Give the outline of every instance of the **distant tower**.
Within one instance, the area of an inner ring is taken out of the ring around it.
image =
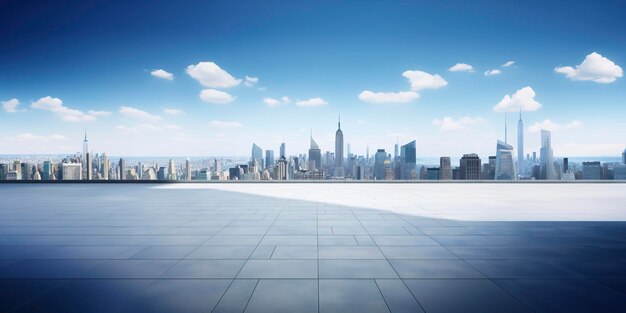
[[[526,172],[525,170],[524,157],[524,128],[522,119],[521,108],[519,118],[517,132],[517,163],[518,161],[517,169],[519,176],[525,176]]]
[[[540,161],[540,175],[541,179],[550,180],[555,179],[555,174],[553,160],[553,151],[551,145],[551,132],[547,130],[541,129],[541,138]]]
[[[338,130],[336,131],[335,150],[335,173],[334,173],[336,177],[345,177],[344,166],[344,148],[343,133],[340,127],[340,117],[339,115],[338,124]]]
[[[88,179],[89,179],[87,174],[88,168],[87,163],[88,165],[87,155],[89,150],[89,146],[87,138],[87,134],[85,130],[83,145],[83,152],[81,158],[81,162],[83,171],[85,172],[82,176]]]
[[[622,163],[625,164],[626,164],[626,148],[622,154]]]
[[[280,149],[280,156],[278,157],[282,157],[286,158],[286,145],[284,141],[282,144],[281,142]]]
[[[186,166],[186,175],[185,179],[189,181],[192,177],[192,173],[191,169],[190,160],[188,157],[185,164]]]

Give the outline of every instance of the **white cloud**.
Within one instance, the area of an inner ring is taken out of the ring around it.
[[[414,91],[419,91],[425,89],[437,89],[446,86],[447,82],[439,75],[433,75],[422,71],[416,70],[413,71],[409,70],[402,73],[402,77],[403,76],[408,79],[411,85],[411,89]]]
[[[509,61],[508,61],[504,63],[501,67],[509,67],[513,65],[514,63],[515,65],[515,61],[511,61],[513,60]]]
[[[69,140],[66,136],[58,134],[52,134],[54,135],[49,135],[48,138],[52,140],[66,141]]]
[[[159,69],[151,71],[151,75],[159,78],[168,80],[172,81],[174,77],[174,75],[162,69]]]
[[[288,97],[287,96],[283,96],[281,99],[282,102],[286,104],[291,102],[291,99]]]
[[[485,76],[492,76],[501,74],[501,71],[497,69],[491,69],[493,70],[489,70],[485,72],[484,73]]]
[[[184,113],[183,111],[179,109],[169,108],[165,108],[164,111],[164,113],[171,115],[179,115]]]
[[[203,86],[213,88],[227,88],[239,85],[242,79],[237,79],[222,69],[216,64],[213,62],[201,62],[195,65],[190,65],[186,68],[186,72],[193,78],[200,82]]]
[[[121,106],[119,112],[121,114],[127,117],[139,119],[149,121],[157,121],[162,120],[160,116],[153,115],[145,111],[136,108],[125,106]]]
[[[224,121],[214,120],[210,122],[210,124],[211,126],[217,128],[236,128],[244,126],[240,123],[235,121]]]
[[[49,135],[49,136],[38,135],[30,133],[22,133],[15,136],[15,139],[22,142],[31,141],[44,141],[51,140],[62,141],[66,141],[69,139],[68,138],[62,135],[58,134]]]
[[[136,133],[134,134],[142,133],[160,131],[161,129],[160,127],[150,124],[139,124],[135,126],[131,126],[119,125],[115,126],[114,129],[120,131],[128,133]]]
[[[575,66],[575,68],[570,66],[558,67],[554,69],[555,72],[563,74],[568,78],[574,81],[593,81],[599,83],[611,83],[623,76],[623,69],[607,58],[595,52],[594,52],[586,56],[585,60],[580,64]]]
[[[543,129],[555,132],[556,131],[564,131],[576,129],[582,127],[582,123],[580,121],[574,120],[567,124],[559,124],[552,122],[549,118],[540,123],[538,122],[532,125],[527,129],[529,132],[536,133]]]
[[[259,78],[257,77],[251,77],[246,75],[245,78],[244,84],[247,86],[251,87],[257,84],[259,80]]]
[[[372,103],[405,103],[419,98],[420,96],[417,92],[413,91],[397,92],[374,92],[366,90],[359,94],[359,99],[365,102]]]
[[[448,131],[463,130],[467,130],[470,126],[477,125],[485,124],[486,120],[481,117],[472,117],[466,116],[455,120],[451,117],[445,117],[442,119],[434,119],[432,124],[441,128],[441,130]]]
[[[473,72],[474,70],[473,66],[469,64],[463,63],[458,63],[448,69],[449,71],[454,72]]]
[[[11,99],[6,101],[2,101],[2,107],[5,112],[7,112],[12,113],[17,112],[17,107],[20,103],[18,99],[14,98]]]
[[[512,96],[506,95],[503,98],[497,105],[493,107],[493,111],[500,112],[516,112],[520,110],[525,111],[535,111],[541,108],[543,106],[533,98],[537,95],[532,88],[527,86],[523,88],[516,91]]]
[[[110,112],[102,111],[89,111],[86,113],[82,111],[70,108],[63,105],[63,101],[61,99],[48,96],[35,101],[31,105],[32,108],[41,110],[50,111],[60,116],[63,121],[74,122],[93,121],[97,120],[97,116],[106,116],[110,114]]]
[[[281,101],[277,99],[268,97],[264,97],[266,98],[263,98],[263,102],[267,105],[271,107],[274,107],[279,105],[280,103],[281,105]]]
[[[164,128],[170,130],[177,130],[181,129],[181,127],[177,125],[171,124],[169,125],[165,125]]]
[[[199,93],[199,98],[203,101],[210,103],[223,104],[231,102],[236,98],[225,92],[213,89],[204,89]]]
[[[328,104],[328,102],[320,97],[314,97],[316,98],[312,98],[305,100],[300,100],[296,101],[296,105],[302,107],[307,107],[322,106]]]

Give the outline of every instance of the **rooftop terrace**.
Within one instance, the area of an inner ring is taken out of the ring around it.
[[[626,305],[626,184],[314,184],[258,184],[0,184],[0,312],[621,312]]]

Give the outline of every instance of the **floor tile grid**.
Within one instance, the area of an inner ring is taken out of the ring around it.
[[[216,303],[212,311],[214,311],[219,305],[225,295],[226,295],[233,284],[245,266],[245,265],[250,259],[255,250],[259,247],[264,238],[267,234],[280,215],[283,211],[285,209],[283,204],[283,207],[279,213],[275,215],[270,226],[266,230],[253,251],[248,257],[243,265],[235,276],[231,281],[229,285]],[[246,310],[259,283],[260,279],[256,279],[256,283],[254,288],[246,302],[243,312]],[[233,222],[238,221],[241,217],[241,215],[246,215],[241,213],[240,217],[234,219]],[[233,223],[231,221],[229,225]],[[271,260],[271,255],[270,258]]]
[[[485,279],[489,281],[495,285],[504,292],[521,304],[530,311],[533,311],[528,305],[510,292],[502,287],[502,286],[492,279],[487,278],[478,268],[476,268],[470,264],[463,258],[452,251],[445,245],[442,244],[438,241],[433,238],[429,235],[425,233],[425,235],[431,239],[432,240],[440,244],[440,245],[451,253],[457,256],[464,263],[471,268],[475,270],[482,275]],[[404,217],[400,216],[398,217],[402,219],[406,220]],[[409,224],[411,223],[407,221]],[[422,309],[424,309],[423,306]],[[407,288],[408,290],[408,285]]]
[[[419,306],[422,310],[424,312],[426,312],[423,306],[413,294],[408,287],[397,271],[389,261],[376,242],[374,240],[374,243],[376,247],[385,258],[385,260],[389,263],[391,267],[399,278],[399,279],[407,290],[408,291],[409,291],[415,301]],[[381,296],[385,302],[385,304],[391,313],[391,309],[388,304],[378,284],[374,278],[375,283]],[[363,227],[370,238],[372,237],[367,229],[363,224],[359,218],[355,215],[355,217],[361,226],[362,227]],[[354,216],[354,213],[351,209],[351,211]]]

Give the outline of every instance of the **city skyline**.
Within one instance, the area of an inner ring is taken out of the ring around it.
[[[321,150],[334,151],[336,115],[341,114],[344,140],[355,154],[366,154],[366,148],[393,150],[394,142],[415,140],[420,156],[460,155],[470,152],[492,156],[493,143],[502,138],[503,112],[509,112],[509,125],[514,125],[516,112],[524,111],[524,151],[534,151],[541,145],[539,131],[543,128],[555,133],[554,153],[566,156],[619,156],[625,143],[623,70],[625,45],[620,32],[622,4],[611,2],[594,4],[596,10],[583,10],[584,3],[540,3],[534,11],[517,4],[494,2],[480,10],[462,2],[451,4],[338,4],[322,1],[312,4],[273,2],[263,3],[192,3],[198,7],[192,12],[168,3],[147,7],[129,4],[105,5],[73,4],[63,8],[17,8],[2,18],[6,40],[0,46],[0,102],[0,152],[7,154],[65,154],[77,151],[73,143],[87,130],[97,150],[124,156],[170,155],[173,150],[180,156],[247,155],[250,141],[276,151],[283,141],[295,151],[306,151],[311,127]],[[43,13],[59,15],[45,24],[51,31],[42,31],[40,22],[30,17]],[[516,10],[515,17],[499,13]],[[221,12],[206,19],[205,12]],[[556,26],[560,32],[542,31]],[[160,21],[174,21],[175,27]]]

